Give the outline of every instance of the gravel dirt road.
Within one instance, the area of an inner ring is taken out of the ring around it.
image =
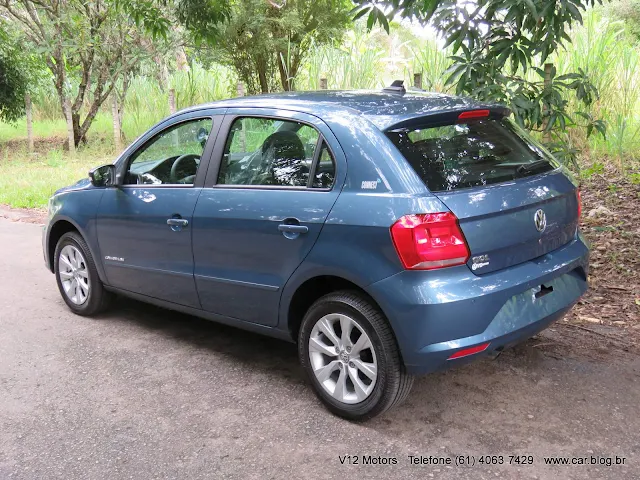
[[[259,479],[346,478],[545,479],[549,478],[636,479],[640,477],[640,357],[620,350],[596,349],[571,349],[575,335],[590,333],[557,327],[494,360],[486,360],[455,370],[418,379],[407,403],[368,423],[352,425],[325,412],[304,380],[292,345],[120,298],[110,312],[94,320],[75,316],[66,309],[56,289],[54,276],[43,268],[39,225],[0,220],[0,479],[209,479],[218,478]],[[599,466],[584,465],[548,466],[544,456],[625,458],[625,465]],[[454,458],[458,455],[475,455],[475,467],[411,465],[408,455]],[[365,455],[397,459],[389,465],[362,465]],[[479,465],[479,455],[503,455],[503,465]],[[509,455],[533,455],[533,465],[509,465]],[[343,455],[359,456],[358,466],[340,463]]]

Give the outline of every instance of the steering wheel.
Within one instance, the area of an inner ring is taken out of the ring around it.
[[[172,183],[178,183],[178,179],[177,175],[178,169],[181,163],[188,159],[193,159],[196,163],[196,170],[197,168],[197,160],[201,157],[196,154],[185,154],[180,156],[173,162],[170,173],[170,178]]]

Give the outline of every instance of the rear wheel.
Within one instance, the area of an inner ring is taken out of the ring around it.
[[[77,232],[68,232],[63,235],[58,242],[55,250],[54,265],[58,287],[64,301],[73,312],[80,315],[90,316],[101,312],[107,307],[111,299],[111,294],[105,290],[99,276],[89,249],[83,238]]]
[[[402,363],[393,333],[384,315],[361,294],[349,291],[330,293],[316,301],[307,312],[302,323],[298,340],[298,347],[300,360],[317,395],[330,411],[339,416],[353,420],[370,419],[406,399],[413,383],[413,377],[407,373]]]

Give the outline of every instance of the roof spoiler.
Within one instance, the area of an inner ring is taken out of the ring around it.
[[[390,86],[383,88],[383,92],[401,94],[399,95],[403,95],[407,92],[404,86],[404,80],[394,80]]]
[[[464,115],[467,112],[482,112],[483,115],[491,119],[499,119],[511,115],[511,110],[503,105],[495,104],[477,104],[475,105],[462,105],[445,110],[435,111],[410,113],[399,118],[393,123],[388,124],[382,127],[383,132],[390,131],[398,129],[413,128],[443,125],[453,125],[460,122],[473,117],[473,115]],[[460,115],[463,115],[461,120]]]

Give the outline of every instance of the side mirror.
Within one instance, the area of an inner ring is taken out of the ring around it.
[[[104,165],[95,168],[89,171],[89,177],[92,185],[96,187],[107,187],[114,186],[116,178],[116,170],[115,165]]]

